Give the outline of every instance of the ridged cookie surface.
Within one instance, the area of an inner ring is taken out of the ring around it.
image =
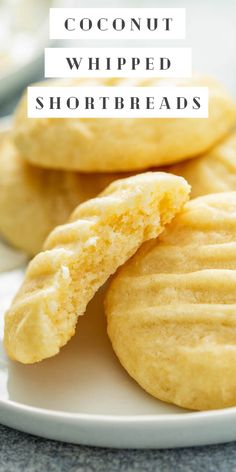
[[[15,142],[22,156],[34,165],[45,167],[89,172],[102,171],[106,172],[145,169],[175,163],[207,151],[230,130],[236,120],[235,106],[221,85],[211,79],[203,77],[196,77],[189,79],[157,79],[143,80],[117,79],[87,80],[49,81],[41,85],[69,85],[73,86],[88,85],[109,85],[164,86],[168,85],[181,86],[204,86],[209,87],[209,118],[199,119],[130,119],[79,119],[73,118],[55,119],[37,119],[27,118],[27,102],[25,96],[20,104],[16,113],[15,126]]]
[[[131,257],[143,242],[157,236],[180,209],[188,198],[189,186],[183,178],[169,174],[152,172],[114,182],[97,198],[86,202],[77,207],[68,224],[56,228],[47,239],[44,252],[39,253],[30,263],[22,286],[5,318],[5,347],[10,357],[24,363],[32,363],[54,355],[73,336],[78,316],[83,314],[88,303],[98,289],[118,267]]]
[[[159,399],[187,408],[200,410],[236,406],[236,192],[210,195],[190,201],[157,240],[144,244],[133,258],[122,267],[114,278],[108,291],[105,305],[108,323],[108,333],[115,351],[122,364],[132,377],[148,392]]]
[[[65,222],[78,204],[96,196],[111,182],[121,176],[113,173],[107,174],[84,174],[53,170],[47,170],[31,166],[20,157],[9,136],[0,139],[0,234],[12,245],[27,252],[28,254],[33,255],[40,251],[47,236],[54,227]]]
[[[192,187],[191,198],[211,193],[236,191],[236,133],[235,131],[209,152],[201,156],[174,166],[170,167],[169,171],[185,177]]]

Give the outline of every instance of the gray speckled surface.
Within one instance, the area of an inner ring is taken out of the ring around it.
[[[184,449],[166,450],[122,450],[86,447],[46,440],[12,430],[0,425],[0,472],[7,472],[120,472],[127,472],[131,471],[138,472],[179,472],[216,472],[236,472],[236,443],[229,443],[225,445]]]

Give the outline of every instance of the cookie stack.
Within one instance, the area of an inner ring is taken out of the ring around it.
[[[16,110],[13,128],[1,141],[0,178],[0,234],[13,245],[35,256],[28,267],[23,284],[5,317],[5,347],[10,357],[23,363],[34,363],[57,354],[74,334],[78,316],[84,314],[88,303],[100,287],[114,274],[105,302],[109,336],[115,351],[123,366],[144,389],[159,399],[191,409],[210,409],[236,405],[236,344],[234,340],[236,317],[236,135],[233,129],[236,122],[235,106],[222,87],[211,79],[198,78],[175,81],[175,85],[209,86],[209,119],[27,119],[25,96]],[[79,80],[63,81],[62,85],[79,85]],[[190,187],[187,181],[191,184],[195,198],[188,203]],[[151,80],[148,84],[155,86],[159,81]],[[118,85],[125,84],[126,79],[121,79]],[[138,85],[147,85],[144,79]]]

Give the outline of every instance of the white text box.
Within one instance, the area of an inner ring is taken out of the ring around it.
[[[185,8],[50,8],[50,39],[185,39]]]
[[[190,48],[45,48],[45,77],[52,78],[93,77],[191,77],[192,65],[192,57]]]
[[[204,118],[208,117],[208,87],[202,87],[98,87],[39,87],[28,87],[28,117],[35,118],[43,118],[47,117],[56,118],[68,117],[73,118],[163,118]]]

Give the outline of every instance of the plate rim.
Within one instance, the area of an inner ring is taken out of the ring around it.
[[[50,417],[54,416],[63,419],[67,418],[68,420],[72,419],[90,421],[92,419],[97,421],[126,423],[127,422],[144,422],[146,423],[160,421],[164,419],[164,422],[180,420],[186,422],[194,419],[195,418],[199,419],[210,418],[220,418],[223,416],[228,416],[232,417],[232,413],[236,415],[236,407],[231,407],[218,409],[198,411],[190,410],[183,413],[153,414],[127,415],[102,414],[92,413],[82,413],[61,411],[32,406],[21,403],[8,399],[6,400],[0,399],[0,409],[3,407],[7,408],[11,410],[20,412],[25,411],[29,414],[38,414],[45,417]]]
[[[173,414],[139,415],[109,415],[82,413],[61,412],[56,410],[49,410],[21,404],[11,400],[0,400],[0,422],[4,425],[28,434],[32,434],[46,439],[97,447],[131,449],[158,449],[203,446],[228,442],[236,440],[236,407],[209,411]]]

